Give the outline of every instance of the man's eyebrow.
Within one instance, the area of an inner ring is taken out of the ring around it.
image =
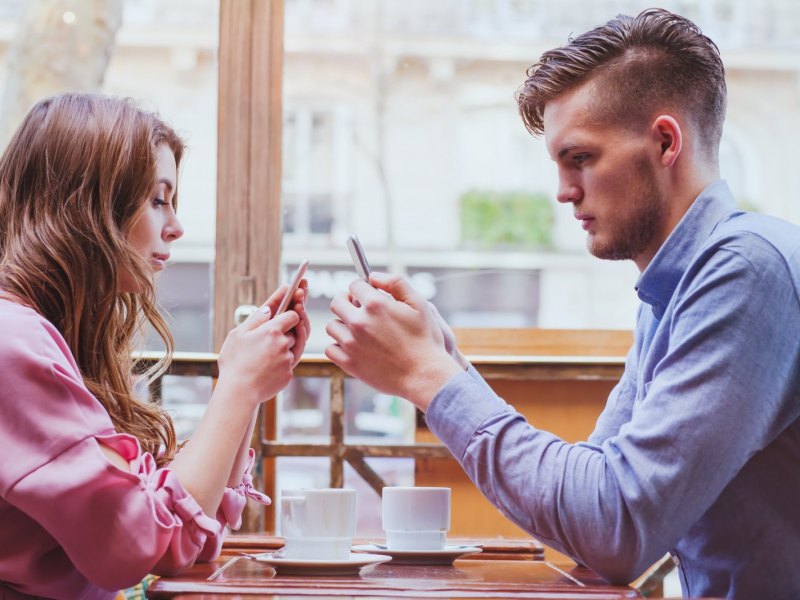
[[[165,184],[171,193],[174,189],[174,186],[171,180],[167,178],[160,178],[158,181],[159,184]]]
[[[558,153],[558,158],[560,159],[567,155],[568,153],[578,147],[578,145],[576,144],[569,144],[561,149]]]

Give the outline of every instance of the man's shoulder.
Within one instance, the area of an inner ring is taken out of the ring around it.
[[[776,217],[752,212],[736,212],[721,222],[714,231],[711,237],[712,243],[721,241],[728,243],[737,241],[744,245],[764,245],[773,247],[778,251],[785,254],[795,253],[800,247],[800,226]]]
[[[737,253],[760,269],[772,266],[786,268],[800,278],[800,227],[783,219],[752,212],[738,212],[719,223],[705,244],[701,254],[725,250]]]

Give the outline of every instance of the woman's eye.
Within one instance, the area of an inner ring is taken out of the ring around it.
[[[153,206],[157,208],[159,208],[167,205],[166,201],[162,198],[153,198]]]

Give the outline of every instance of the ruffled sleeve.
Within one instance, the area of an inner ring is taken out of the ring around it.
[[[53,326],[29,309],[5,306],[7,315],[1,320],[6,335],[0,338],[0,366],[4,379],[0,391],[0,438],[5,442],[0,458],[0,496],[12,509],[0,515],[0,526],[6,527],[8,518],[24,525],[32,572],[46,574],[47,579],[70,578],[73,569],[94,585],[109,591],[129,587],[139,582],[147,573],[170,574],[189,566],[201,556],[212,557],[219,550],[227,523],[239,524],[246,497],[259,497],[248,474],[236,489],[227,491],[216,516],[207,516],[169,468],[157,469],[152,455],[142,452],[136,438],[115,432],[107,412],[87,388],[65,342]],[[110,447],[126,460],[131,470],[120,469],[107,459],[100,446]]]
[[[211,561],[219,555],[224,538],[226,524],[236,531],[241,527],[243,513],[248,498],[266,506],[271,504],[271,499],[265,494],[257,490],[253,485],[252,470],[255,463],[255,451],[250,447],[248,457],[248,462],[241,483],[234,488],[226,488],[219,508],[217,512],[216,519],[222,528],[223,534],[215,537],[209,537],[205,546],[198,557],[199,561]]]
[[[207,516],[169,468],[157,469],[150,453],[141,453],[137,439],[125,434],[111,434],[87,438],[71,447],[17,482],[6,494],[6,500],[33,519],[58,543],[80,573],[97,586],[111,590],[132,586],[148,573],[171,574],[191,565],[207,545],[218,547],[221,542],[223,527],[217,520]],[[109,462],[100,450],[100,443],[115,450],[130,464],[131,472],[120,469]]]

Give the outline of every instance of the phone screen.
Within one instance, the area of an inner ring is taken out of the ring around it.
[[[289,287],[275,313],[275,317],[285,311],[288,307],[305,273],[309,263],[308,259],[304,259],[299,266],[292,279]]]
[[[368,281],[371,270],[362,246],[356,235],[350,235],[347,240],[347,246],[356,271],[361,278]]]

